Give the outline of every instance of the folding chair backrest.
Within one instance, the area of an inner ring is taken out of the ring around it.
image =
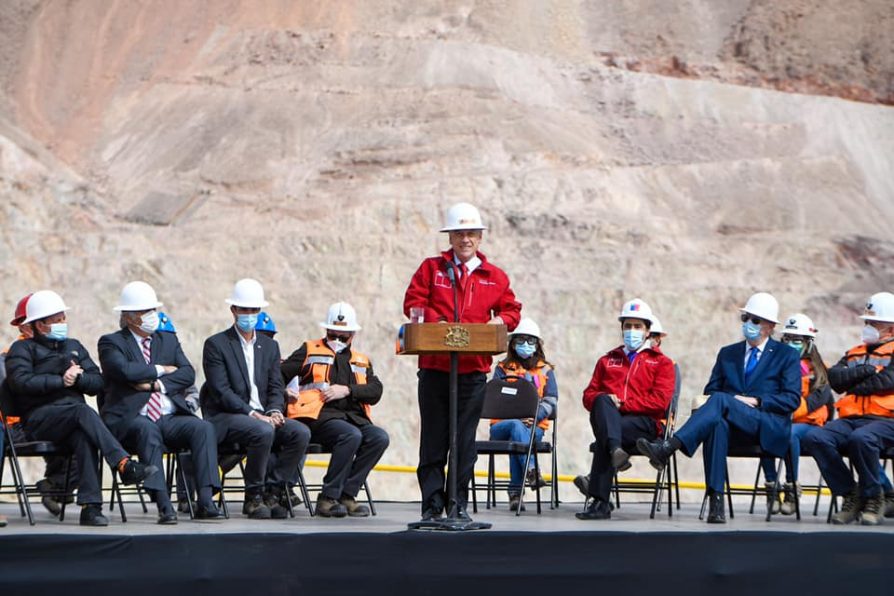
[[[6,353],[0,353],[0,383],[4,382],[6,378],[6,372],[5,365]]]
[[[669,405],[666,419],[665,432],[665,438],[672,436],[675,429],[679,400],[681,391],[681,374],[679,364],[674,363],[675,381],[675,387],[672,399]]]
[[[481,418],[515,419],[536,417],[539,401],[539,396],[533,384],[521,377],[510,376],[503,379],[493,379],[487,383]]]

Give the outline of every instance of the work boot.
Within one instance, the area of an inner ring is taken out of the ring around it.
[[[349,495],[343,494],[339,500],[339,501],[346,509],[348,516],[355,517],[368,517],[370,514],[370,510],[368,506],[364,504],[358,503],[355,497]]]
[[[597,499],[593,499],[587,506],[585,511],[576,513],[575,517],[580,520],[603,520],[611,518],[611,508],[608,502]]]
[[[324,517],[330,517],[341,518],[347,516],[347,508],[341,503],[333,498],[320,494],[317,499],[315,514]]]
[[[57,490],[50,479],[44,478],[36,482],[36,487],[41,495],[41,504],[55,517],[59,517],[61,513],[62,507],[61,501],[57,497]]]
[[[243,508],[243,514],[247,516],[251,519],[271,519],[271,510],[264,502],[263,498],[260,492],[255,493],[246,493]]]
[[[294,492],[294,487],[289,487],[289,489],[282,494],[281,499],[281,503],[284,507],[288,507],[288,501],[291,501],[292,508],[300,506],[303,502],[302,498]]]
[[[861,525],[880,525],[883,521],[885,508],[884,495],[879,492],[877,495],[867,498],[862,509],[861,516]]]
[[[831,516],[831,523],[838,525],[848,524],[857,520],[860,512],[863,507],[864,501],[858,494],[858,489],[855,487],[851,492],[844,496],[843,502],[840,511]]]
[[[628,470],[632,465],[629,460],[629,455],[623,448],[617,447],[611,453],[611,459],[612,467],[616,469],[619,473]]]
[[[160,508],[159,507],[157,523],[160,525],[176,525],[178,522],[178,517],[172,505],[169,504]]]
[[[589,483],[590,479],[589,475],[579,475],[574,478],[573,483],[583,495],[587,498],[591,496],[589,493]]]
[[[510,511],[515,512],[519,510],[523,511],[527,510],[525,506],[522,502],[519,494],[509,494],[509,507]]]
[[[547,484],[537,470],[532,468],[527,471],[525,481],[527,486],[531,488],[545,487]]]
[[[288,518],[288,511],[287,507],[282,505],[281,491],[274,489],[270,489],[264,497],[264,504],[268,507],[272,519],[284,519]]]
[[[636,444],[638,451],[649,458],[649,461],[653,468],[660,471],[666,467],[672,454],[675,450],[669,440],[660,440],[651,442],[644,438],[639,438]]]
[[[145,465],[131,458],[129,458],[120,474],[121,480],[124,485],[131,485],[139,483],[143,481],[150,476],[158,472],[158,468],[154,465]]]
[[[765,482],[765,490],[767,503],[767,507],[771,514],[776,514],[780,512],[780,494],[778,486],[776,482]]]
[[[102,527],[108,526],[109,522],[107,518],[102,513],[102,504],[87,504],[82,507],[79,522],[81,526]]]
[[[799,483],[793,483],[785,482],[783,491],[784,493],[783,501],[780,507],[780,512],[784,515],[793,515],[796,511],[796,502],[801,498],[802,491]]]
[[[894,518],[894,493],[885,493],[885,504],[884,517],[889,518]]]
[[[725,512],[724,495],[723,493],[714,492],[709,495],[709,511],[707,521],[710,524],[726,524]]]

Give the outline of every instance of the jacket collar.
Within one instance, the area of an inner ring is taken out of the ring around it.
[[[477,250],[476,255],[481,261],[481,263],[475,270],[475,272],[480,271],[489,274],[492,268],[484,254]],[[454,261],[455,257],[453,249],[449,249],[442,252],[441,255],[446,261]]]

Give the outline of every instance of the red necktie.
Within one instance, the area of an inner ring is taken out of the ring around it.
[[[147,417],[154,422],[158,420],[162,415],[163,402],[162,401],[161,394],[157,392],[152,392],[147,404]],[[142,352],[147,364],[150,364],[150,358],[151,354],[150,347],[150,338],[148,337],[142,339]]]

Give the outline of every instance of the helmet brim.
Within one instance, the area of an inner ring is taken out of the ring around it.
[[[118,305],[113,308],[114,311],[121,312],[137,312],[155,309],[162,307],[164,303],[158,302],[153,303],[148,303],[141,305],[140,304],[134,305]]]
[[[323,328],[327,330],[353,332],[359,331],[363,328],[358,325],[351,326],[349,325],[340,325],[342,326],[321,322],[318,324]]]

